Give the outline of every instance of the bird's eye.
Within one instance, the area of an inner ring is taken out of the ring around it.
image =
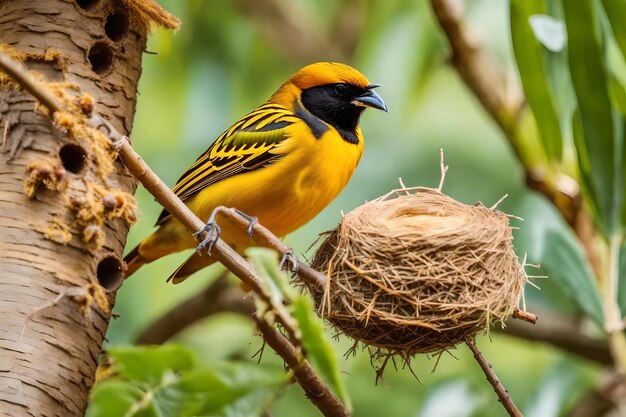
[[[346,93],[347,95],[348,90],[347,86],[344,84],[339,84],[335,85],[335,93],[339,96],[344,96]]]

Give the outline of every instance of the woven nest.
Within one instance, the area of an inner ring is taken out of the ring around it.
[[[512,235],[507,216],[501,212],[478,205],[465,205],[435,190],[419,187],[410,195],[407,190],[396,191],[359,207],[345,216],[337,228],[330,232],[315,255],[312,266],[330,277],[325,291],[310,287],[319,312],[342,332],[370,347],[380,348],[406,357],[413,354],[441,352],[487,328],[493,321],[504,320],[519,303],[526,276],[512,248]]]

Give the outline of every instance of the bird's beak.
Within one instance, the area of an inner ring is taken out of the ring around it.
[[[352,100],[352,104],[359,106],[369,107],[389,112],[383,100],[373,89],[381,86],[377,84],[370,84],[367,88],[367,92],[357,97]]]

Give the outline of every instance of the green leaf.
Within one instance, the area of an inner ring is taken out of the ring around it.
[[[537,387],[535,393],[524,410],[524,415],[531,416],[558,416],[572,401],[578,395],[586,390],[586,386],[592,387],[591,381],[586,381],[587,377],[583,368],[574,364],[568,360],[561,359],[548,370],[544,378]]]
[[[97,385],[92,392],[88,409],[87,408],[86,417],[100,417],[123,416],[127,415],[127,412],[144,397],[145,392],[132,383],[117,381],[107,381]]]
[[[288,381],[288,377],[283,367],[271,365],[261,365],[254,363],[239,362],[235,363],[224,362],[215,366],[215,371],[224,383],[230,387],[236,387],[246,389],[254,388],[258,386],[271,387],[284,384]]]
[[[622,53],[624,59],[626,62],[626,2],[623,0],[602,0],[602,4],[605,10],[614,38]]]
[[[166,372],[177,372],[192,369],[196,361],[192,351],[182,346],[173,344],[168,344],[161,346],[139,346],[117,347],[110,348],[108,351],[114,362],[115,369],[125,378],[129,380],[145,382],[151,384],[156,384],[161,380]]]
[[[237,396],[227,403],[222,412],[223,416],[234,417],[240,416],[245,417],[259,416],[270,405],[272,401],[289,381],[289,375],[282,367],[270,366],[263,366],[256,364],[239,363],[235,364],[223,364],[216,370],[224,382]]]
[[[610,93],[613,104],[618,111],[624,116],[626,115],[626,90],[619,80],[615,76],[611,76],[610,81]]]
[[[265,412],[280,393],[280,391],[273,389],[257,389],[244,395],[223,409],[223,417],[259,417],[268,415]]]
[[[290,300],[296,296],[294,290],[291,286],[286,274],[279,269],[277,254],[274,250],[258,247],[254,247],[246,250],[245,255],[253,264],[257,273],[263,280],[263,284],[272,296],[277,302],[281,302],[285,298]]]
[[[186,393],[197,393],[203,395],[204,403],[195,413],[204,415],[223,414],[222,410],[226,407],[236,406],[236,402],[244,400],[250,396],[256,396],[258,391],[262,391],[264,398],[280,389],[288,382],[288,376],[282,367],[264,366],[257,364],[237,363],[235,364],[221,364],[214,369],[208,370],[196,371],[181,377],[180,382],[177,386],[180,390]]]
[[[188,416],[200,414],[210,414],[220,410],[225,406],[239,397],[240,393],[236,390],[231,389],[216,373],[213,369],[207,370],[199,370],[187,372],[179,377],[173,384],[160,387],[155,393],[154,398],[160,409],[166,411],[166,415]]]
[[[625,182],[626,176],[626,118],[622,117],[620,121],[621,122],[619,126],[621,140],[622,174],[619,178],[620,183],[620,187],[626,196]],[[622,200],[621,215],[621,222],[622,226],[626,226],[626,203]],[[620,286],[626,286],[626,276],[622,280],[620,275]],[[624,239],[624,235],[622,238]]]
[[[165,375],[161,382],[151,387],[136,381],[125,382],[109,381],[97,385],[93,393],[87,415],[88,417],[113,416],[136,417],[167,417],[171,416],[186,417],[196,416],[209,404],[214,405],[218,411],[238,396],[228,394],[232,391],[224,388],[224,384],[210,372],[205,373],[193,372],[183,378],[171,374]],[[195,377],[202,378],[202,383],[199,387],[186,385],[186,379]]]
[[[565,27],[563,22],[550,16],[541,14],[529,16],[528,20],[535,36],[546,48],[553,52],[559,52],[564,48],[566,41]]]
[[[608,69],[611,77],[615,77],[621,85],[626,85],[626,62],[622,53],[618,46],[618,44],[608,31],[605,31],[604,42],[605,40],[605,55]]]
[[[322,321],[315,312],[312,300],[307,296],[301,295],[293,301],[293,314],[297,321],[302,335],[302,342],[310,357],[317,366],[323,377],[330,385],[349,410],[352,408],[349,396],[347,390],[341,377],[341,372],[333,346],[326,337],[324,333],[324,329]]]
[[[524,0],[511,0],[510,7],[510,16],[513,47],[525,95],[533,112],[545,151],[550,161],[560,161],[562,153],[562,136],[559,121],[551,88],[542,55],[542,47],[536,38],[530,23],[532,17],[537,27],[537,20],[545,22],[542,26],[546,27],[545,23],[549,16],[537,15],[544,12],[543,3]],[[557,46],[558,41],[552,36],[549,41]],[[547,41],[548,34],[543,39]]]
[[[587,149],[582,125],[582,121],[579,109],[576,109],[572,117],[572,134],[577,153],[577,159],[581,180],[582,192],[589,206],[593,218],[597,219],[600,215],[599,213],[598,200],[595,195],[592,181],[591,163]]]
[[[572,84],[566,47],[556,54],[544,48],[543,55],[544,61],[548,74],[556,108],[559,119],[564,144],[569,144],[571,141],[571,136],[572,116],[577,106],[575,93]],[[561,0],[546,0],[549,15],[562,22],[564,21],[564,14],[562,9]],[[563,31],[567,30],[563,24]]]
[[[622,173],[616,164],[616,145],[612,105],[608,93],[608,80],[598,30],[598,21],[592,0],[563,1],[568,39],[568,52],[570,71],[579,109],[583,135],[584,149],[577,147],[579,157],[587,159],[590,165],[589,178],[590,195],[595,199],[594,205],[598,208],[597,223],[606,238],[617,231],[619,214],[623,191],[618,185]],[[621,159],[621,154],[617,156]]]
[[[87,413],[88,417],[122,416],[129,417],[188,417],[202,415],[236,415],[236,411],[245,409],[249,416],[260,415],[269,403],[288,382],[288,375],[282,367],[243,363],[217,363],[213,368],[198,370],[186,369],[175,375],[172,369],[162,370],[160,379],[146,383],[144,374],[139,374],[140,380],[122,381],[110,380],[97,385],[93,391],[89,409]],[[145,351],[132,353],[154,358],[154,351]],[[134,373],[127,375],[138,375]]]
[[[538,271],[529,266],[525,269],[529,275],[545,276],[545,279],[531,278],[532,282],[539,286],[539,291],[526,285],[526,298],[544,305],[546,309],[570,315],[579,315],[583,313],[592,319],[598,326],[603,327],[603,311],[601,299],[593,272],[589,264],[583,247],[557,210],[543,199],[533,195],[519,198],[515,201],[516,213],[527,220],[515,233],[515,252],[521,257],[527,256],[528,263],[541,265]]]
[[[546,231],[544,251],[541,261],[543,271],[547,274],[548,278],[556,282],[567,296],[574,300],[587,315],[599,326],[603,327],[603,312],[601,300],[590,267],[586,261],[584,252],[577,241],[572,236],[567,236],[562,232],[553,229]]]

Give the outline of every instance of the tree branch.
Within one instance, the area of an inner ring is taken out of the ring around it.
[[[240,287],[229,282],[227,270],[212,283],[203,290],[168,311],[152,322],[136,339],[136,344],[162,344],[187,327],[204,318],[223,312],[234,312],[249,317],[255,313],[256,309],[252,298],[245,293]]]
[[[285,361],[294,371],[296,379],[312,402],[327,416],[345,417],[350,415],[345,407],[326,385],[316,376],[305,358],[298,354],[296,328],[294,321],[282,304],[278,305],[264,289],[252,265],[220,239],[214,245],[212,254],[269,305],[275,318],[283,327],[289,336],[290,340],[281,335],[272,325],[257,317],[256,320],[265,340]],[[89,122],[93,126],[106,129],[113,146],[128,169],[169,213],[175,217],[192,232],[199,230],[205,225],[173,192],[150,168],[133,149],[127,137],[119,133],[104,119],[94,111]],[[43,98],[41,102],[49,111],[51,117],[63,107],[54,99],[46,100],[45,88],[29,76],[26,70],[4,53],[0,53],[0,68],[10,74],[17,74],[15,81],[38,99]]]
[[[294,372],[296,379],[301,385],[310,401],[316,405],[325,416],[335,416],[348,417],[350,415],[345,407],[339,400],[328,388],[315,373],[306,359],[302,360],[299,353],[277,329],[258,316],[254,316],[255,320],[259,329],[263,335],[265,342],[284,359],[287,364]]]
[[[556,347],[564,351],[603,365],[613,365],[613,361],[607,340],[593,338],[580,334],[578,328],[567,320],[563,318],[547,318],[543,313],[541,319],[535,326],[530,326],[526,323],[515,320],[509,320],[504,329],[494,325],[493,330],[499,333],[524,339],[530,341],[542,342]]]
[[[512,400],[508,392],[501,383],[493,370],[491,365],[487,362],[473,342],[469,338],[465,340],[467,345],[473,353],[476,360],[485,374],[487,379],[492,386],[503,406],[511,417],[524,417]]]
[[[516,319],[524,321],[534,325],[536,324],[538,320],[538,316],[534,314],[527,311],[523,311],[516,307],[515,307],[513,311],[512,317]]]
[[[351,55],[354,51],[350,42],[345,39],[340,42],[330,36],[325,35],[309,16],[303,15],[294,2],[287,2],[276,0],[239,0],[235,2],[243,14],[247,15],[254,20],[270,42],[276,46],[276,50],[292,59],[296,57],[299,61],[308,63],[323,60],[345,61],[350,59]],[[358,38],[359,31],[351,31],[349,36]]]
[[[4,53],[0,53],[0,68],[17,83],[32,95],[43,105],[49,110],[51,114],[62,110],[56,99],[48,90],[39,86],[39,83],[34,80],[24,69],[18,62],[14,60]]]

